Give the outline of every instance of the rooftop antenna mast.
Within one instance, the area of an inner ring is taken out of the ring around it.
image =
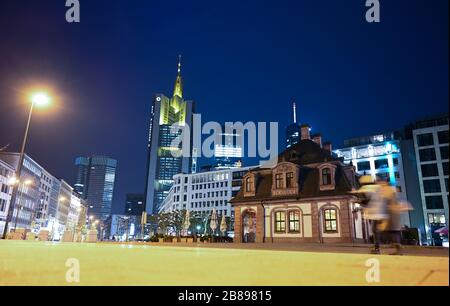
[[[297,121],[297,109],[296,104],[297,103],[293,102],[293,112],[294,122],[296,125]]]

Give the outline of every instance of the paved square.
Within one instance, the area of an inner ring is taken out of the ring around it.
[[[0,285],[75,285],[66,282],[67,260],[73,258],[80,262],[80,285],[198,285],[211,286],[218,285],[229,286],[252,285],[376,285],[449,285],[449,257],[401,256],[374,256],[362,254],[261,250],[159,246],[129,246],[113,244],[72,244],[14,241],[0,241]],[[371,258],[379,259],[381,283],[376,284],[366,283],[367,270],[366,261]]]

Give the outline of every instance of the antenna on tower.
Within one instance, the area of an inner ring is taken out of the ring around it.
[[[178,60],[178,74],[182,73],[181,72],[182,59],[182,55],[180,54],[179,53]]]
[[[297,121],[297,115],[296,104],[297,103],[293,102],[293,112],[294,122],[296,125]]]

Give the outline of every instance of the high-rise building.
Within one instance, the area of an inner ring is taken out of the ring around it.
[[[297,122],[297,111],[296,104],[294,101],[293,106],[293,120],[294,118],[293,124],[289,125],[286,129],[286,148],[289,148],[300,142],[301,138],[300,126]]]
[[[142,194],[127,194],[126,196],[125,215],[140,216],[141,216],[144,210],[144,206],[145,196]]]
[[[77,158],[75,163],[78,168],[78,172],[75,186],[75,190],[87,201],[89,214],[102,221],[106,220],[111,214],[114,188],[117,164],[117,161],[108,157],[102,156],[94,156],[90,157],[85,157]]]
[[[235,130],[231,131],[227,131],[224,125],[220,134],[221,141],[215,145],[214,152],[213,164],[206,165],[201,168],[202,172],[204,171],[208,171],[225,169],[240,168],[242,167],[243,149],[243,142],[242,135]]]
[[[423,210],[423,214],[428,244],[437,245],[443,245],[442,236],[435,231],[448,226],[449,214],[449,141],[449,118],[447,114],[424,119],[413,123],[406,128],[406,138],[411,138],[413,142],[420,195]]]
[[[146,189],[146,197],[145,204],[147,213],[152,214],[157,213],[161,204],[167,196],[173,183],[173,176],[180,173],[190,173],[192,170],[192,139],[189,144],[185,143],[181,143],[177,146],[173,146],[173,140],[180,136],[181,130],[175,131],[172,128],[173,125],[192,127],[194,107],[194,103],[183,99],[183,81],[181,75],[181,57],[178,66],[178,72],[172,97],[168,98],[162,94],[155,95],[151,111],[148,146],[148,159]],[[188,149],[190,153],[190,157],[181,155],[183,146]]]
[[[77,168],[77,173],[76,182],[74,185],[74,190],[84,198],[87,193],[87,187],[88,177],[89,171],[90,161],[89,157],[79,157],[75,160],[75,164]]]
[[[403,224],[419,230],[419,239],[422,244],[435,245],[443,245],[443,235],[435,231],[448,226],[448,194],[448,182],[449,176],[448,172],[449,124],[448,113],[420,120],[410,124],[404,129],[395,132],[379,134],[374,136],[355,138],[345,141],[344,147],[334,152],[348,163],[352,163],[358,173],[389,180],[397,189],[400,199],[405,199],[412,204],[413,210],[407,215],[409,222],[404,217]]]
[[[389,132],[370,136],[349,139],[344,141],[344,148],[334,151],[337,156],[344,159],[345,164],[352,164],[359,175],[371,175],[374,181],[378,179],[391,182],[389,183],[396,187],[398,196],[401,200],[407,200],[406,186],[405,181],[405,174],[403,168],[403,161],[401,149],[401,135],[396,132]],[[401,221],[402,225],[411,226],[410,219],[408,214],[404,214]]]

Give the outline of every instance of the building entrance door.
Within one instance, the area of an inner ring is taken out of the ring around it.
[[[243,223],[243,242],[246,243],[255,243],[256,241],[256,214],[257,213],[252,210],[247,210],[243,215],[243,220],[242,225]]]

